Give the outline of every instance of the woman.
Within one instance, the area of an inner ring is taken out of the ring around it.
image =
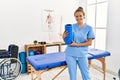
[[[84,22],[85,14],[82,7],[79,7],[74,13],[75,18],[77,22],[78,23],[76,23],[72,25],[73,35],[73,42],[69,45],[67,45],[65,52],[66,56],[66,60],[67,64],[70,77],[70,80],[76,80],[76,76],[77,66],[78,65],[81,72],[82,78],[82,80],[90,80],[89,72],[88,63],[88,59],[86,55],[88,52],[88,45],[89,47],[92,43],[92,41],[95,37],[91,26],[90,26],[85,23]],[[65,31],[63,34],[63,39],[67,36],[67,32]]]

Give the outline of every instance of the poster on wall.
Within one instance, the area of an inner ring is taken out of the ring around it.
[[[55,14],[55,10],[49,9],[43,9],[42,12],[42,18],[41,16],[42,20],[42,24],[41,28],[42,26],[42,31],[46,33],[48,36],[46,40],[48,43],[59,41],[60,41],[61,37],[62,29],[62,16],[57,14],[56,12]]]
[[[44,9],[42,12],[42,30],[44,31],[51,32],[55,31],[55,11],[54,10]]]

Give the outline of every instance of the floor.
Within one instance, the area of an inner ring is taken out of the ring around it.
[[[91,80],[103,80],[103,74],[99,71],[92,67],[90,69],[90,74]],[[42,74],[42,79],[45,80],[51,80],[51,77],[52,79],[54,75],[58,72],[59,72],[60,69],[56,69],[54,70],[53,68],[53,70],[45,72]],[[55,80],[69,80],[68,70],[66,69],[63,73],[58,76]],[[32,80],[30,78],[31,76],[27,74],[20,74],[18,78],[15,80]],[[117,77],[108,73],[106,73],[106,80],[119,80]],[[82,80],[81,77],[80,72],[78,69],[77,72],[78,73],[77,76],[77,80]],[[116,77],[116,79],[113,79],[113,77]]]

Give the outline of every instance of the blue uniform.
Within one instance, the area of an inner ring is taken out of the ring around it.
[[[90,80],[88,66],[88,60],[86,56],[86,55],[88,52],[88,46],[75,47],[73,46],[67,45],[65,52],[66,54],[66,61],[67,63],[70,76],[70,80],[76,80],[76,75],[77,65],[76,65],[77,63],[79,67],[82,75],[82,79],[85,80]],[[78,24],[76,23],[77,24],[73,24],[72,28],[73,32],[73,41],[78,44],[86,42],[89,38],[95,39],[93,38],[95,38],[94,33],[92,27],[86,24],[84,24],[82,28],[79,28]]]

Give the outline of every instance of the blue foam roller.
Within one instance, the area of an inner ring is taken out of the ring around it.
[[[20,52],[19,55],[19,59],[21,63],[26,63],[26,53],[24,52]]]
[[[68,33],[66,38],[64,40],[66,45],[67,44],[71,44],[73,39],[73,38],[72,25],[70,24],[66,24],[65,27],[65,31],[67,31],[67,33]]]

